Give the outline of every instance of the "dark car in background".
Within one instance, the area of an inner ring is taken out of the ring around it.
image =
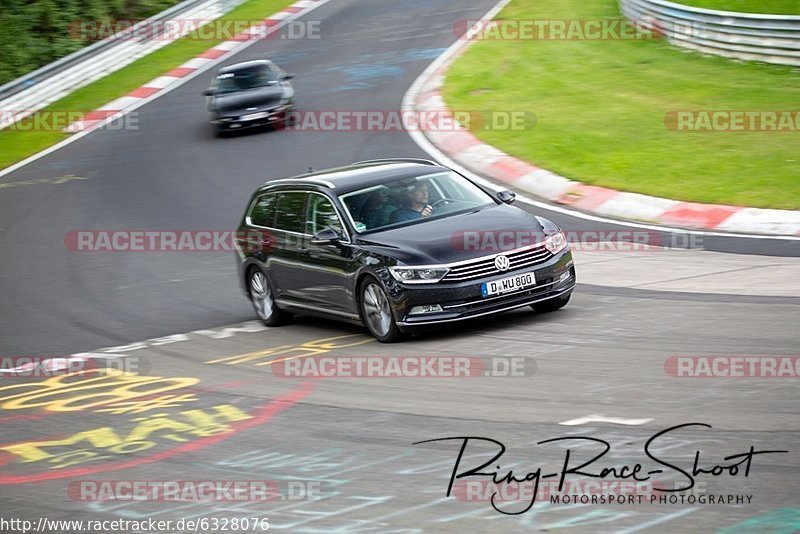
[[[366,325],[373,336],[384,343],[394,341],[417,328],[454,322],[527,306],[544,313],[567,305],[576,282],[574,262],[564,233],[551,222],[513,206],[514,194],[509,191],[490,191],[450,169],[428,161],[403,159],[370,161],[270,182],[255,191],[246,208],[237,233],[238,269],[241,285],[259,317],[270,327],[283,323],[294,313],[323,316]]]
[[[289,80],[294,76],[286,73],[270,60],[255,60],[222,67],[217,72],[210,88],[204,91],[211,123],[218,134],[255,127],[287,123],[294,108],[294,90]]]

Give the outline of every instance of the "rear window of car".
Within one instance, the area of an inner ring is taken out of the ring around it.
[[[270,194],[259,197],[254,204],[250,214],[250,223],[254,225],[266,227],[272,227],[274,223],[276,196],[275,194]]]
[[[289,231],[300,233],[304,233],[305,219],[305,204],[307,194],[302,192],[289,192],[285,193],[279,193],[275,208],[275,219],[274,228]]]

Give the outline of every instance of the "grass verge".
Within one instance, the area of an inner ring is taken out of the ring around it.
[[[142,58],[122,69],[76,91],[42,110],[42,114],[53,111],[90,112],[107,103],[128,93],[160,75],[165,73],[226,39],[222,38],[215,40],[201,39],[197,36],[212,33],[207,31],[201,34],[193,33]],[[71,135],[59,131],[39,130],[5,129],[0,132],[0,169],[5,168],[45,149],[61,141]],[[214,23],[222,25],[225,21],[260,20],[292,4],[294,0],[249,0]]]
[[[538,116],[536,127],[527,131],[474,131],[481,139],[515,156],[578,181],[633,192],[690,201],[800,210],[800,132],[689,132],[669,130],[664,119],[669,112],[684,110],[800,110],[800,69],[753,63],[744,63],[687,52],[660,40],[568,41],[510,41],[488,40],[475,43],[449,70],[443,92],[449,108],[456,110],[510,111],[529,110]],[[617,0],[514,0],[498,17],[504,19],[576,19],[619,18]]]

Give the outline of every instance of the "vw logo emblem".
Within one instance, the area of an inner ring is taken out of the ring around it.
[[[510,261],[507,256],[503,255],[495,257],[494,263],[495,267],[500,271],[505,271],[509,269],[510,265]]]

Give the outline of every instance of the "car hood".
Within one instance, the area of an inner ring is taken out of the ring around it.
[[[278,106],[281,100],[284,96],[284,88],[280,84],[248,90],[215,96],[212,106],[212,109],[223,115],[242,115],[255,112],[268,110]]]
[[[365,235],[359,240],[361,244],[375,249],[407,265],[443,264],[467,260],[508,251],[542,241],[544,237],[543,227],[534,215],[512,206],[503,204],[485,207],[479,210],[437,219],[425,220],[406,226]]]

